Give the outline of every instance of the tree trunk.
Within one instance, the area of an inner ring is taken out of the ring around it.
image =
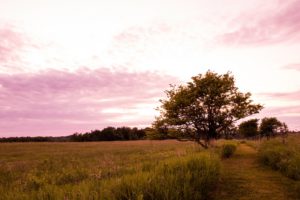
[[[205,139],[204,143],[200,141],[202,140],[198,139],[197,139],[195,140],[197,144],[201,145],[203,148],[207,149],[208,148],[208,144]]]

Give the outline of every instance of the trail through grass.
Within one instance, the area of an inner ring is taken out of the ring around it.
[[[223,169],[221,182],[215,199],[230,200],[251,200],[255,199],[264,200],[293,200],[297,199],[294,193],[293,187],[294,181],[287,178],[275,171],[269,169],[260,165],[257,161],[257,151],[253,148],[245,144],[240,144],[235,155],[231,159],[223,160]]]

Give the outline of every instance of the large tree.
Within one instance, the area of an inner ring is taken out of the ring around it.
[[[187,83],[186,85],[175,86],[171,86],[171,89],[166,91],[167,98],[165,100],[161,100],[162,105],[159,109],[161,115],[156,120],[155,124],[159,124],[162,126],[178,130],[181,134],[181,136],[195,141],[207,149],[210,139],[215,138],[232,130],[236,121],[243,118],[258,112],[263,108],[260,104],[253,104],[250,98],[252,94],[239,92],[235,84],[234,76],[229,72],[221,75],[207,70],[205,74],[192,77],[192,81]]]

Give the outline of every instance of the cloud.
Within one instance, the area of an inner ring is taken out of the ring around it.
[[[299,105],[295,106],[289,106],[271,107],[266,107],[261,113],[256,116],[260,118],[267,117],[277,117],[280,121],[285,122],[288,126],[290,130],[299,130],[300,128],[300,106]]]
[[[254,117],[261,119],[265,117],[277,117],[280,121],[285,122],[288,126],[290,130],[300,130],[300,90],[295,90],[297,91],[287,92],[277,92],[257,93],[256,96],[262,101],[267,103],[264,106],[264,108],[260,113],[250,117],[251,118],[256,118]]]
[[[287,124],[291,130],[299,130],[300,128],[300,90],[298,91],[288,92],[266,93],[262,93],[258,94],[259,97],[264,99],[267,101],[273,101],[277,102],[277,103],[271,106],[266,105],[264,109],[257,115],[259,118],[268,117],[276,117]]]
[[[299,91],[287,92],[268,93],[263,93],[257,94],[262,97],[266,97],[270,99],[285,100],[292,101],[299,100],[300,98],[300,89]],[[300,105],[300,100],[299,103]]]
[[[172,30],[172,28],[170,24],[168,24],[160,22],[161,23],[153,24],[154,25],[143,27],[145,26],[134,26],[130,27],[122,32],[118,34],[114,37],[115,40],[119,42],[132,42],[136,41],[140,39],[143,39],[147,37],[152,37],[155,35],[159,35],[165,33],[170,33]]]
[[[111,125],[117,126],[120,125],[150,125],[153,119],[153,111],[158,101],[163,95],[164,89],[168,88],[168,84],[178,82],[175,78],[151,72],[141,72],[113,71],[106,69],[102,69],[92,70],[84,68],[73,72],[54,70],[49,70],[37,73],[22,73],[10,75],[4,74],[0,74],[0,103],[1,107],[0,120],[0,136],[25,135],[65,135],[70,134],[76,131],[86,131]]]
[[[289,64],[282,67],[282,69],[287,69],[300,71],[300,63],[292,63],[294,64]]]
[[[300,1],[296,0],[281,1],[277,4],[274,2],[273,8],[271,8],[261,13],[253,11],[251,17],[245,17],[241,16],[237,19],[235,19],[239,24],[238,28],[230,32],[228,32],[217,37],[217,40],[227,45],[260,45],[273,44],[287,41],[296,40],[300,40]]]
[[[13,27],[7,25],[3,26],[0,26],[0,64],[10,62],[20,58],[18,58],[18,51],[23,48],[24,44],[25,46],[23,35],[17,32],[13,29]]]

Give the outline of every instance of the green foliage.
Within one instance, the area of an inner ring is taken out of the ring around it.
[[[134,128],[128,127],[107,127],[101,130],[93,130],[89,132],[83,133],[75,133],[71,135],[68,136],[56,137],[14,137],[0,138],[0,143],[13,142],[75,142],[98,141],[115,141],[134,140],[138,140],[145,139],[145,130],[143,129],[139,129],[135,127]]]
[[[259,129],[262,136],[266,136],[268,138],[272,136],[274,136],[278,134],[283,134],[281,135],[287,134],[288,130],[288,128],[286,124],[281,122],[276,118],[275,117],[271,117],[269,118],[263,118],[260,125]]]
[[[163,200],[167,199],[172,200],[196,200],[207,199],[213,190],[218,180],[220,171],[220,164],[218,159],[214,156],[203,153],[204,154],[197,154],[182,158],[169,160],[160,164],[150,171],[138,173],[128,176],[123,176],[120,180],[111,185],[113,193],[112,191],[110,198],[118,200],[126,200],[128,199],[137,200],[141,199],[146,200]]]
[[[192,77],[192,81],[178,87],[173,86],[170,90],[166,91],[167,96],[167,100],[161,100],[162,105],[160,106],[161,116],[157,120],[156,124],[160,124],[163,127],[175,128],[181,132],[187,138],[192,139],[206,147],[207,147],[209,140],[232,131],[234,123],[238,120],[258,112],[263,108],[260,104],[253,104],[251,99],[250,101],[251,94],[239,92],[237,87],[235,85],[234,77],[229,73],[220,75],[209,70],[205,75],[199,74],[198,76]],[[205,140],[205,144],[201,143],[201,140]]]
[[[258,135],[258,119],[250,119],[250,120],[242,122],[239,126],[238,133],[239,131],[239,134],[245,137],[252,137]]]
[[[157,140],[174,139],[180,139],[181,137],[181,132],[175,129],[166,129],[165,131],[161,131],[161,129],[151,128],[146,128],[145,130],[146,138],[152,140]]]
[[[275,170],[278,170],[286,176],[295,180],[300,180],[300,154],[298,150],[297,152],[294,148],[280,142],[281,141],[275,140],[271,140],[273,141],[268,141],[262,144],[259,149],[259,159],[261,163],[270,167]]]
[[[70,136],[69,135],[70,141],[82,142],[87,141],[106,141],[127,140],[137,140],[144,139],[145,135],[145,130],[136,128],[137,127],[132,128],[128,127],[117,127],[119,128],[111,127],[107,127],[101,130],[93,130],[93,131],[82,134],[76,133]]]
[[[228,144],[224,144],[221,149],[221,157],[224,158],[228,158],[232,156],[235,152],[237,147],[237,145],[233,143],[226,143]]]

